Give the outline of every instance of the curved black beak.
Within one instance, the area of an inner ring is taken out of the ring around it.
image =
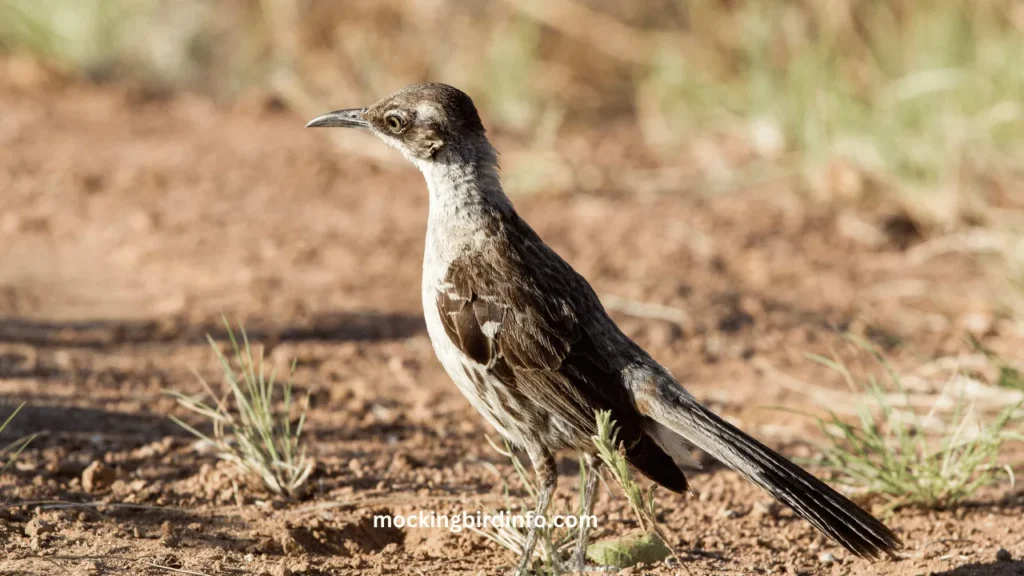
[[[324,114],[313,119],[306,124],[306,128],[321,127],[339,127],[360,128],[365,129],[369,128],[369,124],[363,117],[364,108],[359,109],[348,109],[335,111]]]

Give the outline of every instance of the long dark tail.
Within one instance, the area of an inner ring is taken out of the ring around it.
[[[892,556],[894,551],[902,547],[901,541],[888,527],[818,479],[721,418],[699,403],[676,382],[666,378],[654,386],[644,386],[635,392],[638,404],[649,417],[669,428],[693,445],[714,457],[772,495],[832,539],[856,555],[865,558],[876,558],[884,554]]]

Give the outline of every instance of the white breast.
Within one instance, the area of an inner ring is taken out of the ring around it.
[[[508,421],[503,410],[499,408],[502,402],[508,402],[507,395],[503,395],[500,389],[503,385],[487,373],[486,368],[463,354],[449,338],[442,323],[436,301],[439,292],[435,274],[429,272],[425,262],[422,299],[427,330],[435,353],[448,375],[474,408],[483,415],[496,430],[515,445],[524,446],[524,439],[518,423]]]

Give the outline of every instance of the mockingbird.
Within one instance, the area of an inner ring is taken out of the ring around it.
[[[689,487],[683,470],[696,464],[689,453],[692,446],[705,451],[781,501],[822,532],[859,557],[876,558],[902,547],[898,537],[886,526],[821,481],[729,423],[698,402],[671,374],[621,331],[605,311],[592,288],[520,218],[502,188],[495,149],[490,145],[474,104],[464,92],[442,83],[411,85],[366,108],[333,111],[309,121],[307,127],[351,127],[369,131],[399,151],[423,172],[429,192],[429,215],[423,266],[422,300],[429,336],[438,359],[466,398],[505,438],[528,453],[541,485],[536,514],[544,515],[557,481],[554,453],[564,448],[585,453],[592,468],[596,466],[591,438],[596,432],[596,411],[611,410],[629,464],[662,486],[680,494]],[[537,537],[537,528],[530,528],[516,574],[527,572]],[[583,494],[583,509],[590,514],[597,474],[590,473]],[[582,530],[571,561],[583,568],[587,534]]]

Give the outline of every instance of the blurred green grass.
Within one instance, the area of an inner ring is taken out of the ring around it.
[[[766,175],[786,177],[812,201],[842,204],[880,198],[904,211],[927,234],[979,226],[1020,237],[1024,213],[1024,66],[1024,5],[1014,0],[953,1],[949,0],[733,0],[654,0],[643,4],[605,0],[491,0],[468,4],[451,0],[388,0],[371,3],[348,0],[1,0],[0,47],[32,55],[89,78],[130,77],[173,89],[197,90],[229,100],[254,87],[276,90],[303,115],[328,104],[369,102],[403,84],[430,79],[456,84],[473,94],[495,129],[516,135],[531,148],[551,152],[560,135],[580,127],[637,125],[647,152],[663,166],[687,162],[697,165],[698,190],[729,190]],[[551,175],[509,178],[539,190],[561,187],[591,188],[612,185],[609,170],[582,178],[575,162],[556,159],[542,163]],[[1005,249],[1003,256],[1020,279],[1024,257]],[[581,161],[592,166],[605,163],[593,152]]]

